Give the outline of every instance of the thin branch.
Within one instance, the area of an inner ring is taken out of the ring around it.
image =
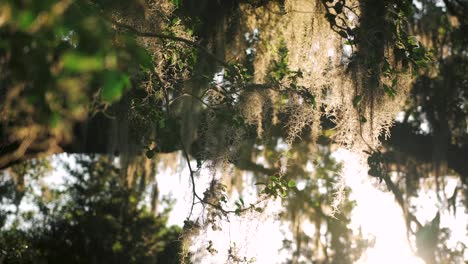
[[[112,23],[119,28],[124,29],[138,36],[142,37],[157,38],[162,39],[171,40],[183,43],[187,45],[195,48],[199,50],[221,65],[233,71],[237,72],[235,68],[231,65],[216,56],[203,46],[196,42],[191,40],[176,36],[152,32],[142,32],[129,25],[125,24],[112,20]]]
[[[189,96],[195,99],[207,107],[211,109],[213,108],[212,106],[203,101],[203,99],[194,95],[190,93],[184,92],[184,93],[174,98],[169,101],[169,105],[173,104],[176,101],[180,99],[185,96]]]
[[[195,172],[193,171],[190,163],[190,159],[188,154],[182,141],[181,139],[182,150],[188,165],[189,170],[190,174],[190,177],[192,185],[192,195],[193,195],[191,208],[188,219],[189,218],[191,217],[195,203],[195,198],[199,198],[197,199],[201,202],[202,200],[198,195],[196,192],[196,188],[194,176]]]
[[[317,14],[321,12],[316,11],[312,11],[300,10],[296,10],[292,9],[287,11],[288,12],[296,13],[309,14]]]
[[[220,210],[225,216],[228,213],[230,213],[220,206],[206,201],[199,196],[196,191],[195,178],[194,180],[195,175],[195,171],[192,168],[189,155],[186,150],[184,145],[181,141],[182,146],[182,150],[185,158],[186,159],[190,174],[190,177],[192,185],[193,200],[192,205],[191,212],[192,212],[194,204],[196,203],[194,201],[196,197],[202,204],[207,204],[214,208]]]
[[[348,10],[353,13],[356,17],[356,18],[360,18],[360,17],[353,9],[353,7],[349,7],[345,5],[342,7]]]
[[[196,203],[195,202],[195,198],[198,199],[201,204],[205,204],[210,206],[220,211],[225,216],[226,216],[233,213],[237,214],[253,209],[259,204],[264,201],[263,200],[259,200],[254,204],[250,204],[250,206],[248,207],[243,208],[234,210],[227,210],[225,209],[221,206],[210,202],[203,199],[197,194],[196,190],[195,179],[194,180],[196,171],[193,170],[191,165],[190,163],[190,159],[189,155],[184,146],[182,142],[181,141],[182,147],[182,151],[185,158],[186,159],[190,174],[190,177],[192,185],[192,189],[193,197],[192,204],[189,216],[190,217],[193,211],[193,208]]]

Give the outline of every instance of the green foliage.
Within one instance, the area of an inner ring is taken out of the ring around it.
[[[103,70],[105,67],[104,62],[102,58],[91,56],[81,55],[74,52],[66,53],[62,56],[62,62],[64,70],[73,73],[83,73]]]
[[[382,87],[386,95],[392,98],[397,94],[397,81],[398,74],[408,70],[409,64],[415,76],[420,69],[426,69],[433,60],[432,55],[415,37],[408,34],[408,22],[413,19],[413,6],[411,1],[380,1],[376,2],[372,1],[363,1],[364,12],[360,15],[362,18],[359,25],[355,27],[348,25],[349,16],[345,10],[353,12],[353,7],[347,6],[345,1],[341,0],[332,5],[326,0],[321,0],[326,9],[325,17],[328,21],[332,29],[345,40],[343,44],[358,48],[353,59],[357,59],[366,66],[369,80],[366,81],[366,89],[375,89],[378,83],[374,80],[384,77],[391,79],[392,85],[383,84]],[[388,58],[384,57],[383,49],[394,51],[394,60],[402,62],[403,67],[400,72],[395,67],[390,65]],[[353,104],[356,108],[357,103],[353,100]],[[382,67],[381,71],[376,69]]]
[[[2,1],[1,6],[3,17],[0,27],[0,69],[3,73],[0,79],[0,83],[9,95],[0,99],[3,119],[20,121],[14,118],[19,115],[25,116],[21,122],[23,126],[41,125],[68,126],[75,121],[84,119],[91,106],[116,102],[130,86],[130,74],[141,67],[150,69],[152,60],[148,53],[137,44],[134,38],[115,32],[92,3],[85,1],[68,1],[64,0],[42,1],[23,1]]]
[[[213,255],[219,252],[214,248],[214,245],[212,240],[211,240],[208,241],[208,247],[207,245],[206,249],[209,253]]]
[[[238,249],[236,244],[235,242],[229,247],[228,252],[228,258],[230,262],[230,263],[243,264],[247,264],[256,263],[256,261],[255,257],[252,257],[249,259],[245,256],[242,257],[237,254]]]
[[[286,43],[282,38],[279,44],[277,52],[278,59],[272,61],[272,65],[268,71],[268,79],[272,84],[277,85],[281,89],[285,99],[292,94],[297,94],[301,96],[308,105],[315,107],[316,95],[310,92],[308,88],[302,85],[297,84],[303,77],[303,73],[300,69],[296,70],[291,70],[288,65],[288,54],[289,52],[287,48]],[[281,100],[280,105],[284,103]]]
[[[354,97],[353,102],[353,106],[356,108],[361,101],[362,100],[362,96],[358,95]]]
[[[174,5],[176,9],[179,9],[180,8],[182,4],[182,0],[171,0],[171,1]]]
[[[180,248],[179,236],[181,231],[179,227],[166,227],[169,209],[156,216],[147,210],[145,205],[141,206],[140,196],[126,186],[125,179],[121,178],[119,170],[108,158],[102,157],[82,157],[77,160],[78,165],[75,169],[68,168],[71,178],[66,187],[47,203],[44,197],[36,197],[35,203],[39,205],[46,202],[48,210],[41,210],[41,221],[28,223],[32,226],[25,230],[20,227],[11,227],[0,231],[0,247],[16,254],[5,254],[0,252],[6,259],[8,263],[35,263],[40,260],[49,263],[90,263],[94,261],[105,263],[178,263],[178,252]]]
[[[101,96],[104,102],[110,103],[120,98],[126,88],[130,86],[130,81],[129,77],[125,75],[115,71],[107,71],[102,75],[104,85],[102,89]]]
[[[270,74],[270,79],[274,82],[280,83],[290,72],[290,70],[288,67],[288,50],[286,44],[284,40],[281,40],[278,47],[278,58],[277,60],[273,60],[273,64],[269,72]]]
[[[294,180],[286,180],[285,177],[279,176],[280,177],[275,176],[271,176],[270,181],[266,186],[261,192],[262,193],[272,197],[276,199],[276,198],[280,197],[284,198],[288,196],[288,191],[296,186],[296,184]]]

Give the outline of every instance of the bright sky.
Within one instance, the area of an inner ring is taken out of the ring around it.
[[[401,209],[396,203],[391,193],[378,190],[372,184],[373,179],[367,176],[366,170],[358,156],[344,149],[340,149],[335,154],[336,159],[343,162],[343,176],[347,184],[352,190],[350,199],[356,200],[358,206],[353,210],[352,221],[353,230],[357,230],[360,226],[363,233],[375,237],[375,246],[367,251],[357,263],[360,264],[384,264],[388,263],[411,264],[424,264],[424,262],[413,254],[406,238],[406,229]]]

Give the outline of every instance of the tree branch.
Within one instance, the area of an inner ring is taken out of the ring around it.
[[[155,38],[162,39],[171,40],[183,43],[187,45],[195,48],[202,52],[209,57],[221,65],[235,72],[238,72],[233,66],[229,64],[225,61],[219,58],[203,46],[196,42],[191,40],[180,37],[164,34],[152,32],[142,32],[129,25],[125,24],[112,20],[111,22],[117,27],[126,30],[131,33],[141,37]]]
[[[248,210],[255,209],[255,205],[256,206],[262,202],[264,200],[260,200],[255,203],[256,204],[251,204],[250,206],[239,209],[233,210],[227,210],[222,207],[222,206],[210,202],[205,199],[203,199],[197,194],[195,184],[195,175],[196,171],[193,170],[191,165],[190,163],[190,159],[189,155],[184,146],[182,142],[181,141],[182,147],[182,151],[185,158],[186,159],[190,174],[190,177],[192,185],[192,191],[193,197],[192,204],[189,216],[189,219],[193,211],[193,208],[195,204],[195,197],[201,204],[205,204],[210,206],[217,210],[218,210],[225,216],[226,216],[233,213],[238,214],[244,212]]]

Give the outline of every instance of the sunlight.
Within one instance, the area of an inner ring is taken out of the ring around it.
[[[375,244],[365,252],[357,264],[393,263],[410,264],[423,264],[424,262],[413,253],[406,237],[406,229],[401,210],[390,193],[381,191],[375,188],[372,184],[372,180],[367,175],[367,164],[356,154],[344,149],[339,149],[334,155],[337,160],[343,162],[343,176],[347,184],[352,190],[350,198],[356,201],[357,205],[352,214],[352,225],[354,230],[361,229],[364,235],[374,238]]]
[[[424,264],[424,261],[415,255],[406,237],[406,229],[401,209],[396,203],[392,194],[378,189],[374,180],[367,175],[367,164],[360,156],[345,149],[340,148],[333,155],[338,161],[343,163],[342,175],[345,180],[345,184],[352,188],[350,199],[355,200],[356,205],[351,217],[351,227],[355,233],[361,232],[364,236],[373,240],[373,245],[366,250],[356,264],[389,264],[393,263],[406,264]],[[221,263],[230,257],[226,252],[233,251],[238,255],[259,263],[282,263],[288,256],[286,251],[282,250],[282,239],[290,236],[290,232],[285,224],[280,222],[276,217],[282,208],[280,199],[269,202],[264,213],[229,217],[229,221],[220,221],[218,230],[208,229],[194,238],[191,250],[198,253],[205,263]],[[169,224],[182,226],[190,208],[191,200],[191,189],[189,180],[184,176],[188,174],[188,170],[183,163],[175,167],[160,169],[157,177],[163,196],[177,198],[169,218]],[[448,242],[452,244],[467,238],[464,234],[464,225],[468,219],[467,215],[463,213],[463,208],[458,208],[456,219],[448,217],[443,219],[441,226],[450,227],[454,230],[454,237]],[[433,204],[434,194],[427,190],[421,190],[419,194],[417,216],[424,223],[431,220],[438,208],[426,205]],[[63,187],[64,181],[68,180],[63,166],[56,166],[57,170],[43,179],[44,183],[59,189]],[[244,189],[243,197],[247,202],[255,200],[256,195],[253,187]],[[448,193],[452,192],[456,185],[456,178],[449,181],[446,187]],[[313,235],[314,226],[309,223],[303,225],[303,231]],[[202,193],[208,182],[199,181],[197,187],[197,192]],[[212,241],[214,250],[211,255],[205,250],[207,241]],[[62,159],[73,165],[75,159],[71,156],[60,155]],[[235,190],[229,199],[234,200],[239,199],[239,194]],[[298,182],[297,189],[303,189],[304,182]],[[201,214],[201,208],[195,208],[194,214]],[[246,182],[251,175],[245,174]],[[58,159],[54,159],[54,163],[58,163]],[[210,177],[201,177],[202,180]]]
[[[343,162],[343,176],[347,185],[352,189],[350,198],[358,203],[353,211],[351,226],[356,233],[361,230],[364,236],[374,240],[374,245],[366,251],[356,264],[384,264],[388,263],[413,264],[425,264],[422,260],[413,253],[406,237],[406,229],[401,210],[390,193],[379,190],[373,185],[373,180],[367,176],[366,163],[360,160],[360,156],[344,149],[339,149],[333,155],[339,162]],[[280,242],[283,235],[287,235],[280,222],[274,219],[281,209],[281,204],[277,201],[267,207],[268,212],[261,217],[257,215],[238,217],[231,217],[229,221],[222,221],[220,230],[207,229],[206,233],[200,235],[194,242],[192,250],[206,249],[206,242],[212,240],[216,254],[202,254],[203,263],[218,263],[227,259],[228,248],[235,246],[237,253],[250,259],[255,259],[257,263],[281,263],[285,258],[284,251],[280,251],[282,246]],[[172,224],[182,224],[187,215],[187,208],[192,200],[188,181],[182,177],[187,173],[186,168],[179,168],[180,178],[173,173],[171,177],[162,177],[158,176],[161,190],[172,190],[174,197],[178,197],[169,221]],[[199,191],[202,192],[204,184],[200,182]],[[182,187],[176,189],[168,187],[175,185]],[[165,175],[171,175],[171,171],[165,171]]]
[[[424,264],[423,260],[416,256],[407,239],[406,228],[401,209],[390,192],[379,190],[377,181],[367,175],[367,162],[357,154],[345,149],[340,148],[333,155],[338,161],[343,163],[342,175],[345,180],[345,184],[351,188],[350,199],[355,200],[356,205],[351,217],[351,227],[357,235],[360,230],[366,238],[373,240],[373,245],[365,251],[356,264]],[[221,221],[219,230],[208,229],[193,240],[192,250],[198,253],[205,263],[222,263],[229,258],[227,253],[229,249],[235,250],[237,255],[256,261],[255,263],[281,263],[288,257],[286,251],[281,250],[283,238],[290,236],[290,232],[285,225],[275,218],[281,210],[281,202],[277,200],[269,203],[264,214],[238,217],[230,217],[229,221]],[[170,195],[177,198],[168,223],[182,226],[190,207],[191,201],[190,182],[185,176],[189,172],[184,165],[180,165],[175,171],[167,168],[158,174],[158,179],[163,195]],[[429,193],[421,191],[418,201],[419,205],[416,216],[421,219],[423,224],[431,219],[437,210],[434,206],[426,206],[432,204]],[[456,220],[448,217],[442,222],[442,226],[448,226],[457,227],[454,233],[457,241],[466,238],[463,231],[466,216],[463,212],[463,208],[459,208]],[[246,188],[243,198],[247,201],[255,200],[255,195],[252,188]],[[207,241],[212,241],[217,253],[210,254],[205,250]],[[197,191],[201,194],[208,183],[200,181],[197,186]],[[453,192],[454,182],[447,185],[448,193]],[[230,200],[238,199],[239,195],[235,190]],[[304,182],[298,181],[297,189],[303,189]],[[314,226],[303,226],[304,232]],[[177,185],[181,188],[171,188]],[[164,189],[171,192],[164,193]],[[313,171],[312,164],[309,169]]]
[[[361,232],[364,236],[374,241],[373,245],[365,251],[356,264],[424,264],[424,261],[415,255],[406,237],[406,229],[401,210],[391,193],[382,191],[376,188],[374,180],[367,176],[367,166],[360,156],[347,150],[339,148],[333,155],[338,161],[343,163],[342,175],[346,183],[352,190],[349,198],[356,201],[356,206],[351,217],[351,227],[355,233]],[[255,263],[282,263],[288,257],[288,253],[282,249],[282,239],[290,237],[291,233],[285,224],[280,222],[276,217],[282,208],[281,201],[277,200],[269,202],[264,213],[251,213],[231,217],[218,223],[219,229],[208,228],[193,238],[191,250],[197,253],[204,263],[223,263],[230,258],[230,252]],[[172,168],[161,169],[157,176],[163,196],[177,197],[173,210],[169,218],[169,223],[182,226],[190,208],[191,200],[190,183],[184,175],[188,174],[187,167],[182,164]],[[429,191],[421,190],[418,200],[419,204],[417,217],[424,223],[432,218],[437,209],[433,206],[426,206],[432,204],[434,194]],[[450,244],[465,239],[464,228],[468,216],[462,213],[464,208],[458,208],[458,217],[454,219],[447,217],[440,226],[451,227],[455,233]],[[43,179],[44,183],[59,189],[63,187],[64,182],[68,180],[63,166],[58,166],[56,170],[50,175]],[[255,200],[256,195],[253,187],[244,189],[243,198],[248,202]],[[452,192],[456,185],[456,179],[452,178],[448,183],[446,187],[448,193]],[[314,235],[313,224],[303,224],[303,231]],[[70,164],[74,164],[74,156],[60,156]],[[200,181],[197,190],[200,194],[208,183]],[[231,200],[239,199],[239,194],[235,190],[231,196]],[[211,240],[213,245],[211,254],[207,249],[207,244]],[[246,173],[244,181],[248,182],[248,178],[253,176]],[[201,208],[196,208],[194,215],[201,213]],[[297,186],[300,190],[303,183],[299,182]],[[59,164],[58,159],[54,159],[54,163]],[[201,177],[205,179],[210,177]]]

